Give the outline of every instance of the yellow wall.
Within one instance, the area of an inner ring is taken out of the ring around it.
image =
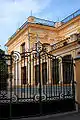
[[[12,51],[16,51],[20,52],[20,45],[25,42],[26,44],[26,49],[28,49],[28,31],[23,31],[25,32],[21,33],[21,35],[15,39],[13,41],[9,46],[8,49],[8,51],[9,55]]]
[[[27,26],[22,29],[24,30],[21,30],[17,33],[15,37],[14,37],[10,40],[8,41],[6,45],[8,46],[8,52],[10,55],[11,51],[15,50],[13,51],[19,51],[20,53],[20,46],[24,41],[26,44],[26,52],[29,46],[28,32],[29,32],[30,38],[30,47],[34,46],[33,45],[37,40],[37,33],[38,35],[39,40],[43,43],[47,43],[51,44],[61,41],[66,38],[70,36],[71,34],[78,33],[80,28],[80,16],[79,16],[73,19],[67,23],[58,27],[51,27],[42,25],[34,24],[30,24]]]
[[[25,42],[25,49],[26,47],[25,51],[28,51],[29,47],[29,39],[30,41],[30,48],[32,48],[34,44],[37,40],[37,36],[38,34],[38,38],[41,42],[42,43],[46,43],[51,44],[56,43],[63,40],[68,37],[72,34],[74,33],[78,33],[80,28],[80,16],[77,17],[65,24],[61,26],[57,27],[53,28],[55,27],[51,27],[37,24],[30,24],[30,23],[17,33],[16,36],[9,40],[6,45],[8,47],[8,51],[9,55],[12,51],[16,51],[21,52],[20,45],[21,47],[21,44]],[[52,50],[50,53],[55,55],[66,56],[64,55],[69,55],[71,54],[73,58],[76,57],[77,53],[77,51],[80,51],[80,45],[78,44],[76,43],[78,42],[74,42],[66,46],[56,50]],[[76,39],[72,40],[75,41],[75,40]],[[76,80],[76,75],[75,78]],[[21,79],[21,76],[20,77]]]
[[[75,62],[76,68],[75,66],[76,72],[76,84],[77,82],[76,87],[76,100],[78,103],[80,108],[80,58],[78,59],[76,59]]]
[[[72,34],[77,33],[79,28],[80,28],[80,18],[78,19],[77,20],[72,22],[72,23],[69,24],[65,27],[59,30],[59,36],[64,37],[62,38],[67,38],[68,37]]]

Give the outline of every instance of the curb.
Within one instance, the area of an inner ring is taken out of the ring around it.
[[[58,117],[67,116],[65,115],[70,115],[74,114],[79,113],[78,104],[76,103],[75,102],[76,110],[74,111],[67,112],[54,114],[45,115],[37,117],[31,117],[23,118],[11,119],[14,120],[40,120],[53,118]]]

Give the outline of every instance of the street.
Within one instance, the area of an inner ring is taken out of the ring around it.
[[[53,115],[49,116],[51,115],[48,116],[48,115],[40,117],[29,118],[15,119],[12,120],[80,120],[80,113],[76,112],[78,113],[73,112],[75,113],[65,113],[67,114],[64,113],[60,115],[56,116],[58,115]]]

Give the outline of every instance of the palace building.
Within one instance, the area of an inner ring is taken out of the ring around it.
[[[51,82],[51,77],[52,75],[53,77],[55,73],[57,77],[57,80],[54,80],[54,76],[53,79],[53,81],[54,85],[57,81],[59,83],[62,79],[64,82],[64,83],[68,83],[72,82],[70,81],[69,80],[71,76],[71,72],[67,77],[65,76],[69,73],[67,72],[70,71],[72,72],[72,69],[69,63],[68,65],[67,62],[68,59],[69,61],[73,59],[78,55],[80,55],[80,10],[78,10],[67,17],[61,21],[60,22],[56,22],[42,19],[34,17],[35,16],[29,16],[26,22],[11,36],[6,44],[6,45],[8,48],[8,54],[10,54],[14,51],[16,51],[22,55],[22,59],[20,58],[19,64],[18,68],[16,66],[17,63],[15,62],[12,69],[16,72],[16,74],[19,74],[19,78],[18,77],[17,75],[13,77],[15,77],[16,81],[13,82],[13,84],[26,84],[28,83],[38,85],[39,81],[38,80],[39,74],[38,70],[39,66],[39,60],[36,60],[36,56],[36,54],[38,58],[38,55],[34,50],[39,42],[40,42],[40,47],[42,46],[47,52],[50,57],[53,56],[57,56],[56,61],[57,61],[56,63],[57,69],[56,67],[57,72],[51,73],[50,70],[55,71],[54,69],[55,67],[55,62],[51,63],[52,58],[47,57],[46,53],[42,53],[42,58],[40,59],[41,65],[40,67],[42,72],[41,73],[41,84],[47,84]],[[74,79],[76,80],[75,70],[75,66],[74,69]],[[19,70],[21,74],[17,73],[17,71],[16,69],[19,69]],[[27,61],[33,61],[28,65]],[[29,57],[27,56],[30,52],[30,56]],[[19,79],[21,80],[17,82],[18,78]],[[65,60],[66,63],[64,64],[63,64]],[[59,70],[59,74],[58,76],[58,72]],[[44,54],[46,55],[44,56],[43,54]],[[32,79],[36,78],[35,79],[35,80]],[[35,60],[32,59],[34,58]],[[48,80],[49,77],[49,82]],[[31,52],[32,50],[32,54]],[[34,53],[35,55],[33,55]],[[59,61],[58,59],[59,57]],[[51,69],[50,67],[51,65]],[[46,59],[45,57],[46,56]]]
[[[78,111],[80,107],[80,9],[60,21],[56,21],[56,22],[43,19],[34,17],[35,16],[29,16],[27,20],[9,39],[5,45],[6,45],[8,49],[8,53],[6,55],[3,50],[0,53],[0,118],[5,119],[11,119],[23,117],[27,118],[28,117],[37,117],[46,115],[50,114],[54,114],[67,112],[74,111]]]

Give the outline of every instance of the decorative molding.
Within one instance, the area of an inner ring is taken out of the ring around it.
[[[73,59],[75,60],[80,60],[80,56],[78,56]]]

